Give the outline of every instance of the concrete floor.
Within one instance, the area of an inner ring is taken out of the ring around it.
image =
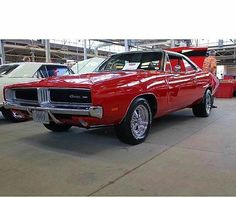
[[[58,195],[94,195],[98,196],[110,195],[155,195],[236,195],[236,99],[216,99],[217,110],[215,108],[209,118],[194,118],[190,109],[177,112],[154,121],[150,134],[145,143],[135,146],[128,146],[118,141],[112,129],[87,130],[76,128],[72,128],[71,132],[56,134],[48,131],[40,124],[31,121],[22,123],[9,123],[0,118],[0,196],[13,195]]]

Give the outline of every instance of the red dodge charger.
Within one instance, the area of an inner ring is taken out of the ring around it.
[[[179,53],[162,50],[157,51],[131,52],[122,53],[113,55],[102,63],[95,73],[57,77],[53,77],[49,79],[30,83],[17,84],[5,87],[5,98],[4,107],[23,114],[30,114],[35,121],[43,123],[45,127],[52,131],[58,132],[70,130],[71,126],[77,126],[87,128],[114,125],[117,132],[117,137],[122,141],[126,143],[135,145],[143,142],[147,137],[153,119],[184,108],[192,108],[193,114],[199,117],[209,117],[212,105],[212,98],[219,84],[217,78],[210,73],[203,72],[196,64],[187,57]]]

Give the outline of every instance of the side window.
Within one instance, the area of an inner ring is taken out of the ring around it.
[[[192,63],[187,60],[188,59],[183,58],[183,61],[185,66],[186,72],[196,71],[197,69]]]
[[[161,63],[162,57],[162,53],[158,52],[153,52],[149,53],[143,53],[143,54],[142,58],[141,63],[138,69],[149,70],[161,70]]]
[[[45,66],[41,66],[37,72],[36,71],[36,76],[34,77],[41,78],[47,78],[48,76],[47,70]]]
[[[59,71],[57,66],[46,66],[47,72],[49,77],[56,76],[58,76],[58,73]]]
[[[169,58],[171,65],[173,73],[185,73],[186,71],[184,62],[182,57],[174,54],[169,54]]]

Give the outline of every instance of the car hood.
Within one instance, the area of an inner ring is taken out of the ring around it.
[[[0,79],[4,79],[5,78],[9,76],[7,75],[0,75]]]
[[[91,73],[78,75],[72,76],[65,76],[62,78],[60,78],[60,80],[68,83],[89,85],[102,83],[107,81],[119,79],[124,78],[130,76],[136,76],[138,72],[131,72],[123,71],[121,72],[105,72]],[[53,78],[52,80],[54,80]]]
[[[137,80],[137,78],[146,74],[148,72],[146,72],[142,70],[138,70],[134,71],[104,72],[91,73],[87,74],[75,75],[56,77],[52,77],[45,80],[42,80],[38,82],[19,84],[13,86],[16,87],[62,87],[67,88],[65,87],[72,88],[91,88],[94,84],[98,85],[100,84],[104,84],[112,82],[121,82],[125,83],[125,81],[128,81]]]
[[[0,87],[2,87],[8,85],[20,83],[29,82],[39,81],[39,79],[35,78],[12,78],[5,75],[4,76],[0,76]]]

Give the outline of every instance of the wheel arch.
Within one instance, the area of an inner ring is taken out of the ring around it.
[[[134,97],[131,101],[127,108],[123,118],[122,119],[120,123],[124,120],[127,114],[129,109],[130,109],[130,107],[134,101],[138,98],[144,98],[148,102],[152,113],[152,117],[154,117],[156,115],[158,108],[158,100],[156,96],[152,93],[145,93],[141,94],[137,96]]]
[[[146,99],[149,104],[150,107],[152,112],[152,116],[154,117],[156,115],[158,107],[158,104],[156,96],[154,94],[150,94],[151,93],[147,94],[144,94],[136,98],[142,98]]]
[[[209,85],[206,89],[204,95],[208,89],[209,90],[212,92],[212,87]]]

